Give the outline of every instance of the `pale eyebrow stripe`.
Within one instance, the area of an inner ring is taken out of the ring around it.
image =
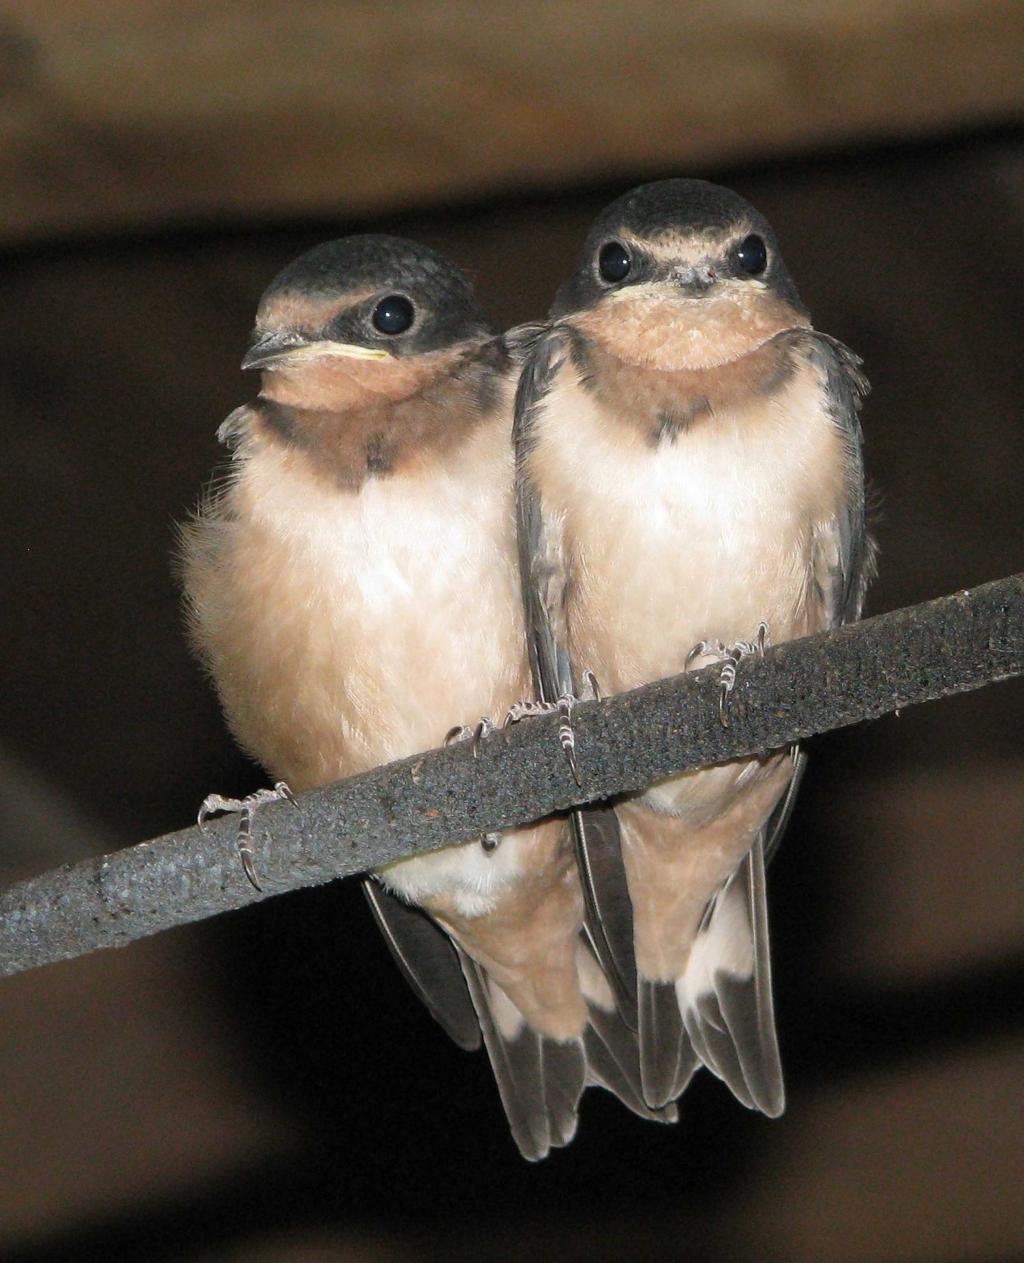
[[[385,292],[379,287],[368,287],[351,293],[319,298],[313,295],[305,295],[300,292],[283,292],[272,299],[265,310],[258,313],[257,328],[265,328],[269,325],[313,324],[324,325],[336,315],[355,306],[378,293]]]
[[[740,224],[714,234],[685,234],[664,233],[649,239],[642,239],[631,233],[622,233],[619,239],[624,243],[662,263],[683,260],[696,260],[721,251],[725,247],[744,238],[751,230],[749,224]]]

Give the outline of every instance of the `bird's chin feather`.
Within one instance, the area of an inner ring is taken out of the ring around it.
[[[616,292],[592,309],[572,316],[571,323],[625,362],[667,371],[725,367],[755,352],[780,333],[809,327],[805,316],[759,283],[724,281],[701,298],[690,297],[666,283],[630,286]]]

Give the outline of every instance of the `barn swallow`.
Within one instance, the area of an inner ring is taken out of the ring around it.
[[[291,792],[325,784],[434,746],[449,719],[501,714],[529,690],[530,677],[516,557],[511,424],[516,367],[510,348],[479,309],[466,276],[436,252],[397,238],[364,234],[330,242],[305,253],[276,277],[260,302],[255,333],[242,367],[263,374],[259,398],[231,414],[218,433],[233,451],[230,477],[183,532],[184,577],[192,640],[216,684],[228,722],[238,742]],[[407,981],[454,1040],[466,1049],[486,1045],[515,1140],[526,1158],[536,1159],[572,1139],[583,1086],[605,1085],[640,1115],[670,1121],[673,1111],[650,1112],[641,1096],[636,1038],[615,1011],[611,988],[581,936],[582,898],[564,822],[554,819],[388,865],[364,885],[375,917]],[[270,789],[240,804],[247,824],[253,807],[276,795]],[[232,804],[213,795],[203,810]]]
[[[858,358],[837,341],[812,329],[766,219],[733,192],[698,180],[674,179],[643,186],[615,201],[595,220],[574,275],[558,291],[547,330],[536,339],[523,369],[515,411],[521,561],[537,685],[547,703],[579,693],[586,668],[606,691],[619,692],[689,669],[722,662],[723,716],[738,657],[761,650],[767,630],[776,643],[858,619],[874,553],[865,531],[860,401],[867,389]],[[776,1117],[785,1103],[772,1003],[764,867],[791,809],[805,756],[791,748],[670,777],[618,803],[624,875],[632,908],[632,943],[622,941],[622,927],[594,925],[594,942],[606,941],[608,971],[635,954],[642,1084],[648,1105],[659,1106],[679,1095],[701,1062],[725,1081],[742,1104]],[[580,851],[590,919],[616,897],[591,870],[584,845]]]

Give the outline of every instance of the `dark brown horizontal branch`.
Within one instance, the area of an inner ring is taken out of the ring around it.
[[[313,885],[594,800],[638,789],[673,772],[732,759],[1024,673],[1024,574],[771,649],[763,661],[747,660],[740,665],[727,728],[717,718],[718,674],[716,667],[667,679],[602,702],[579,705],[574,719],[584,784],[577,788],[559,750],[556,719],[532,720],[486,738],[475,761],[467,744],[431,751],[301,796],[301,810],[281,803],[262,810],[257,821],[257,864],[266,893],[258,896],[243,876],[236,849],[234,819],[214,821],[205,835],[194,827],[21,882],[0,894],[0,976],[83,954],[236,908],[273,894]],[[438,716],[439,732],[452,717]]]

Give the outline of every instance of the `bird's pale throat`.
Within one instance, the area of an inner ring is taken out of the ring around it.
[[[644,287],[634,295],[624,291],[614,299],[572,317],[572,324],[624,363],[665,371],[714,369],[748,356],[774,336],[787,330],[810,327],[806,316],[767,289],[738,289],[730,282],[724,282],[720,291],[696,299],[677,295],[668,284]]]

